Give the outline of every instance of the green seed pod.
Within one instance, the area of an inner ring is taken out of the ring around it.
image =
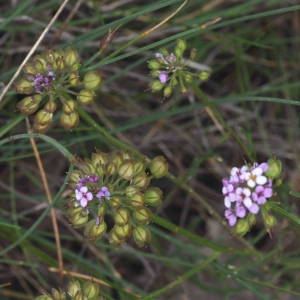
[[[71,300],[88,300],[87,296],[86,298],[82,291],[77,291],[73,299]]]
[[[185,51],[187,47],[187,43],[186,43],[185,39],[179,38],[181,39],[177,39],[177,47],[181,48],[183,52]]]
[[[272,179],[272,180],[280,175],[282,170],[282,164],[280,160],[277,160],[276,158],[274,159],[269,159],[267,163],[268,163],[269,168],[268,169],[265,173],[265,175],[269,178],[267,179]]]
[[[161,73],[157,70],[151,70],[150,72],[150,76],[153,78],[158,78],[160,74]]]
[[[97,164],[103,164],[105,167],[110,159],[108,154],[98,150],[95,151],[97,151],[96,153],[92,153],[91,157],[92,163],[96,168]]]
[[[147,189],[144,194],[145,194],[146,204],[150,206],[157,206],[161,204],[162,202],[162,192],[159,188],[155,187],[150,187],[152,188]]]
[[[77,50],[70,46],[65,51],[64,59],[66,64],[68,67],[72,67],[74,63],[75,64],[78,64],[80,60],[79,59]]]
[[[28,63],[24,65],[23,69],[22,69],[25,74],[27,74],[36,75],[37,73],[37,72],[32,63]]]
[[[125,160],[124,160],[118,168],[118,173],[122,178],[127,179],[131,179],[135,175],[134,168],[132,160],[127,159]]]
[[[153,59],[154,60],[150,60],[148,64],[148,67],[153,70],[159,70],[161,67],[161,65],[157,60]]]
[[[124,208],[120,208],[114,216],[114,220],[116,225],[121,226],[121,227],[127,225],[130,220],[130,215],[128,210]]]
[[[276,219],[273,215],[267,214],[264,217],[264,224],[266,229],[269,230],[273,229],[276,224],[277,224],[277,220]]]
[[[64,113],[64,114],[69,115],[75,112],[77,108],[77,104],[76,101],[72,100],[69,100],[65,102],[62,109]]]
[[[181,49],[183,48],[176,46],[174,52],[175,55],[178,61],[180,61],[183,55],[184,50]]]
[[[241,237],[245,235],[249,230],[249,226],[250,227],[248,223],[247,219],[239,219],[236,224],[235,229],[236,234]]]
[[[126,196],[130,198],[137,192],[139,192],[140,188],[139,190],[139,187],[132,185],[128,186],[127,186],[125,190],[125,192]]]
[[[73,281],[69,283],[68,288],[68,292],[72,298],[73,297],[76,295],[77,291],[80,291],[81,289],[81,287],[79,281]]]
[[[158,156],[151,160],[150,166],[150,170],[154,178],[160,178],[164,176],[165,176],[168,171],[168,164],[163,156]]]
[[[53,299],[50,295],[46,294],[48,295],[42,295],[34,299],[37,300],[53,300]]]
[[[148,188],[146,187],[148,186],[150,182],[150,178],[147,176],[145,172],[141,172],[139,173],[135,176],[132,184],[142,189]]]
[[[76,86],[80,84],[79,76],[78,71],[71,71],[69,74],[69,81],[72,86]]]
[[[190,52],[190,60],[194,60],[196,56],[197,52],[197,49],[196,48],[192,48]]]
[[[201,71],[199,75],[199,79],[203,82],[207,81],[209,78],[211,73],[209,71],[205,70]]]
[[[53,288],[52,289],[52,294],[53,300],[66,300],[66,294],[64,292],[60,291],[60,292]]]
[[[97,164],[96,168],[96,172],[99,177],[101,177],[105,175],[106,175],[107,171],[105,165],[103,164]]]
[[[185,73],[184,76],[185,81],[188,83],[190,83],[191,82],[193,78],[192,74],[188,73]]]
[[[92,280],[87,280],[83,285],[83,286],[82,290],[84,294],[89,300],[93,300],[98,296],[99,292],[99,287],[98,283],[97,283]]]
[[[34,129],[35,132],[41,134],[46,132],[49,128],[51,124],[51,122],[48,122],[50,123],[44,125],[40,124],[35,124],[33,125]]]
[[[164,86],[164,84],[159,81],[161,80],[156,80],[152,81],[149,85],[149,86],[151,90],[151,92],[156,92],[162,90],[162,89]]]
[[[145,227],[141,226],[136,226],[133,230],[132,235],[134,239],[134,240],[138,247],[143,247],[145,244],[150,243],[151,239],[151,234],[149,230]]]
[[[98,211],[97,214],[99,223],[100,225],[103,221],[104,223],[104,219],[106,211],[106,207],[103,205],[102,205],[98,207]]]
[[[164,97],[168,98],[171,94],[172,92],[172,87],[173,86],[169,85],[165,87],[164,91],[163,95],[164,93]]]
[[[125,243],[125,239],[121,239],[116,236],[114,232],[114,228],[110,231],[109,236],[109,241],[110,245],[114,247],[118,247],[124,244]]]
[[[95,98],[95,95],[93,91],[86,89],[84,89],[80,91],[77,97],[78,101],[81,105],[89,105],[93,103]]]
[[[88,221],[88,217],[87,213],[85,216],[82,212],[82,208],[81,210],[76,212],[72,214],[70,220],[69,220],[71,224],[72,224],[75,229],[77,229],[81,227],[85,226]]]
[[[72,130],[74,128],[78,126],[79,122],[79,116],[77,112],[75,110],[72,114],[68,115],[64,113],[62,114],[60,118],[60,122],[64,129],[68,130]]]
[[[87,165],[89,169],[89,173],[86,175],[93,174],[96,172],[96,169],[93,165],[91,160],[86,158],[85,157],[84,161]]]
[[[36,95],[26,97],[19,102],[16,106],[19,111],[20,109],[21,114],[28,115],[34,113],[39,107],[39,103],[42,99],[42,97],[40,94],[36,94]]]
[[[57,109],[57,106],[55,102],[53,101],[49,101],[49,102],[45,104],[44,109],[45,111],[51,114]]]
[[[97,70],[93,70],[95,71],[90,71],[85,74],[84,77],[83,81],[85,88],[92,91],[98,89],[103,85],[104,81],[102,72]]]
[[[160,48],[160,53],[164,56],[168,56],[169,54],[168,50],[165,48]]]
[[[38,55],[36,55],[33,60],[33,65],[37,72],[38,73],[42,73],[47,71],[47,65],[45,60],[42,56]]]
[[[252,214],[248,214],[247,219],[250,229],[255,223],[256,221],[256,215]]]
[[[174,76],[171,80],[170,84],[172,88],[176,87],[178,85],[178,81]]]
[[[21,79],[15,83],[15,89],[17,93],[24,94],[30,94],[34,92],[35,90],[35,89],[30,81],[23,79]]]
[[[89,221],[85,228],[84,233],[84,235],[88,238],[91,243],[93,243],[100,239],[105,232],[106,232],[107,226],[105,222],[100,223],[102,224],[97,225],[95,221],[96,220],[93,220]]]
[[[82,177],[82,173],[81,172],[77,170],[73,170],[70,177],[70,181],[78,182],[78,180]]]
[[[132,228],[131,223],[129,223],[124,226],[120,226],[116,225],[113,227],[114,233],[119,239],[123,239],[124,240],[130,236],[132,232]]]
[[[145,158],[143,157],[137,157],[139,158],[135,158],[133,162],[134,168],[135,173],[137,174],[141,172],[144,172],[146,170],[147,166],[147,162]]]
[[[133,154],[132,151],[128,150],[122,152],[123,160],[123,161],[127,159],[127,160],[130,159],[128,160],[133,160],[134,156],[133,158]]]
[[[110,201],[110,205],[112,209],[117,210],[121,204],[122,203],[122,199],[119,197],[113,197],[115,198],[111,198]]]
[[[111,162],[109,162],[106,167],[108,177],[109,176],[114,175],[118,173],[118,169],[115,163]]]
[[[114,149],[111,155],[111,159],[113,163],[114,162],[117,166],[118,167],[122,164],[123,160],[123,156],[122,152],[118,151],[115,149]]]
[[[64,61],[63,57],[57,57],[56,61],[57,69],[60,70],[64,70],[67,66],[65,60]]]
[[[141,193],[141,192],[137,192],[135,193],[130,197],[129,201],[131,206],[136,209],[140,209],[140,208],[144,207],[146,199],[145,198],[144,194]]]
[[[136,222],[140,225],[146,225],[150,222],[152,215],[153,214],[151,210],[145,207],[138,210],[137,210],[133,213],[133,217]]]
[[[55,61],[56,60],[58,59],[56,58],[60,58],[64,57],[64,52],[63,50],[59,48],[60,49],[56,49],[52,51]]]
[[[52,120],[52,118],[53,114],[48,112],[43,109],[41,109],[41,110],[37,112],[34,118],[34,124],[46,125],[50,123]]]

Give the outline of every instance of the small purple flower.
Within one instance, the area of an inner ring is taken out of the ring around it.
[[[163,58],[164,60],[164,55],[163,57],[162,53],[156,53],[153,55],[157,58]]]
[[[248,169],[248,167],[246,166],[244,166],[240,169],[239,169],[235,167],[231,170],[231,175],[230,180],[231,182],[242,183],[245,181],[245,175]]]
[[[104,185],[96,195],[96,196],[99,200],[101,197],[106,197],[107,199],[110,195],[110,193],[107,187],[105,186]]]
[[[44,75],[43,75],[39,73],[38,73],[35,78],[34,81],[34,82],[41,83],[43,82],[45,78]]]
[[[224,203],[227,208],[230,208],[231,206],[231,202],[235,202],[237,199],[237,197],[235,193],[235,182],[230,182],[226,179],[224,179],[222,180],[223,184],[222,192],[225,197],[224,199]]]
[[[266,177],[262,175],[264,166],[262,167],[259,166],[255,168],[250,170],[250,172],[248,172],[245,174],[245,178],[249,187],[253,188],[257,185],[255,184],[262,185],[263,185],[268,182]]]
[[[88,179],[89,181],[93,183],[97,183],[99,179],[99,177],[95,174],[93,174],[89,176]]]
[[[163,70],[161,73],[160,71],[159,79],[161,83],[165,83],[167,80],[169,75],[165,72]]]
[[[169,55],[165,57],[167,58],[165,58],[167,62],[171,63],[172,64],[176,63],[176,56],[172,53]]]
[[[265,204],[267,200],[266,198],[270,198],[273,194],[273,192],[272,188],[269,187],[257,186],[252,194],[252,196],[253,200],[257,202],[260,205]]]
[[[80,202],[80,204],[83,208],[87,206],[88,201],[91,201],[93,198],[93,196],[91,192],[89,192],[87,187],[85,186],[80,187],[80,188],[75,190],[76,195],[76,199],[79,204]]]
[[[237,218],[235,214],[230,210],[226,210],[225,212],[225,216],[228,221],[228,222],[230,226],[234,226],[236,224]]]
[[[246,215],[246,208],[241,204],[238,203],[238,201],[236,207],[234,210],[229,210],[228,208],[225,212],[225,216],[228,220],[230,226],[234,226],[237,220],[237,217],[242,218],[244,218]]]
[[[79,189],[84,186],[85,186],[86,183],[88,179],[85,177],[83,178],[82,178],[78,180],[77,189]]]

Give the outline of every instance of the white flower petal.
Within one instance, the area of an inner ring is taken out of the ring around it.
[[[264,176],[257,176],[256,181],[256,183],[260,185],[264,185],[267,181],[267,178]]]
[[[247,182],[247,185],[252,188],[255,187],[256,183],[251,179],[250,178]]]
[[[225,207],[230,208],[231,207],[231,203],[229,197],[225,197],[224,202]]]
[[[246,207],[248,208],[252,206],[252,202],[250,198],[245,198],[243,202]]]

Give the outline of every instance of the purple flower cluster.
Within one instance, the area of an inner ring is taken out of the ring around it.
[[[252,167],[244,166],[239,169],[235,167],[231,170],[231,174],[230,179],[223,179],[223,187],[222,192],[225,197],[224,199],[224,203],[227,209],[225,212],[225,216],[228,221],[230,226],[235,226],[238,217],[243,218],[247,215],[247,210],[252,214],[258,214],[260,207],[258,206],[265,204],[268,198],[269,198],[273,195],[272,180],[268,180],[264,174],[268,169],[268,163],[259,164],[255,162]],[[235,204],[235,207],[231,207]]]
[[[44,74],[39,73],[34,76],[36,77],[32,76],[28,79],[36,84],[33,84],[33,85],[36,90],[36,92],[41,92],[42,88],[44,88],[47,90],[49,90],[52,85],[52,81],[55,79],[54,74],[55,73],[51,71],[51,67],[49,66],[47,66],[48,74],[47,76],[42,75]]]
[[[101,187],[94,185],[98,183],[99,179],[99,177],[95,174],[93,174],[79,179],[75,191],[75,195],[78,206],[79,205],[83,208],[87,207],[88,202],[93,200],[95,196],[99,201],[102,197],[109,198],[110,194],[109,189],[105,186]]]

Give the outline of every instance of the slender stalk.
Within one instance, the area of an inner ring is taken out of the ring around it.
[[[190,85],[193,89],[195,93],[203,102],[208,107],[209,107],[212,112],[219,122],[224,126],[227,131],[227,133],[231,135],[236,141],[240,147],[247,156],[249,160],[253,163],[254,161],[251,154],[243,142],[234,130],[221,115],[214,105],[206,96],[196,84],[192,81],[191,83],[190,81]]]

